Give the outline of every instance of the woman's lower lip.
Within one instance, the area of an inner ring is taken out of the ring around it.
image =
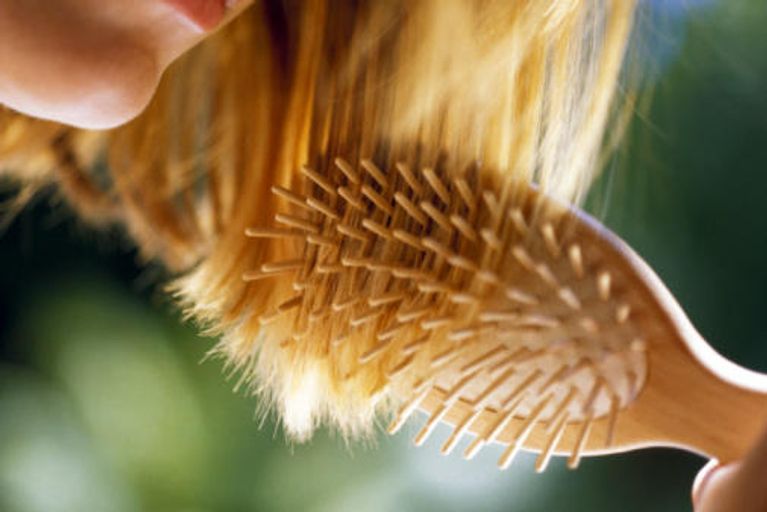
[[[165,3],[173,8],[180,14],[198,28],[206,32],[211,30],[217,27],[225,16],[227,8],[227,0],[161,0]]]

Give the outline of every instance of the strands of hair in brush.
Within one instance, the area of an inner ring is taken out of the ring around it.
[[[633,17],[634,2],[619,0],[581,0],[538,2],[404,0],[391,2],[261,2],[174,65],[147,111],[132,123],[103,135],[70,130],[65,149],[59,144],[56,155],[70,155],[87,174],[98,158],[109,171],[96,189],[111,197],[113,214],[135,240],[146,259],[158,259],[180,275],[173,288],[191,315],[221,337],[217,349],[252,389],[272,398],[292,436],[305,439],[320,421],[329,420],[350,436],[368,431],[376,413],[403,397],[389,392],[387,372],[409,373],[410,366],[385,366],[372,346],[363,345],[373,371],[346,375],[362,355],[353,338],[337,342],[339,358],[329,356],[327,343],[312,344],[310,331],[297,351],[285,322],[264,323],[265,314],[295,310],[304,300],[287,273],[296,271],[298,247],[330,248],[322,230],[308,238],[283,237],[255,240],[242,235],[249,228],[269,226],[278,210],[282,230],[312,229],[307,220],[283,209],[286,201],[332,220],[337,204],[376,206],[377,215],[403,212],[466,237],[483,237],[468,218],[451,219],[445,198],[463,201],[479,190],[468,176],[448,174],[446,169],[470,169],[477,161],[501,205],[513,200],[517,182],[538,182],[545,192],[566,201],[578,201],[592,178],[615,107],[615,93]],[[391,196],[397,162],[412,166],[400,178],[435,194],[435,203],[416,204],[407,196]],[[329,303],[342,308],[341,293],[354,295],[355,287],[364,287],[367,267],[361,266],[345,290],[325,289]],[[388,227],[374,216],[344,236],[382,237]],[[297,198],[293,192],[305,164],[307,178],[329,196]],[[62,134],[3,111],[0,123],[23,123],[54,141]],[[65,181],[53,159],[33,166],[45,180]],[[336,155],[355,163],[365,158],[366,166],[349,165],[347,181],[338,190]],[[376,290],[372,308],[394,308],[396,290]],[[3,165],[24,176],[19,147]],[[369,331],[380,319],[360,315],[348,321]],[[431,317],[428,331],[445,332],[447,323]],[[436,255],[445,243],[437,239],[420,248]],[[477,263],[450,252],[458,269]],[[320,268],[329,276],[345,263],[339,260]],[[76,209],[82,189],[65,189]],[[401,314],[416,321],[420,312],[416,305]],[[383,331],[381,343],[400,337],[395,331]],[[397,235],[415,245],[414,234],[406,230]],[[275,277],[252,280],[254,269]],[[477,332],[461,331],[450,336],[471,338]],[[428,342],[413,339],[413,353]],[[281,192],[277,199],[269,192],[274,184]]]

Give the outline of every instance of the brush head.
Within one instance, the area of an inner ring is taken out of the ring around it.
[[[431,392],[441,397],[415,441],[420,445],[456,403],[470,412],[442,449],[450,452],[464,431],[493,417],[489,430],[466,450],[468,456],[493,439],[512,419],[524,419],[528,429],[543,421],[553,429],[574,423],[586,425],[603,416],[613,424],[618,412],[632,402],[647,378],[646,341],[633,318],[642,314],[630,289],[621,289],[622,278],[607,264],[590,228],[584,228],[585,218],[547,198],[527,184],[509,182],[493,171],[473,165],[455,170],[442,166],[416,168],[400,162],[379,166],[367,159],[354,164],[339,158],[302,171],[302,180],[289,188],[273,187],[280,204],[273,227],[248,229],[247,236],[271,239],[274,260],[261,263],[243,279],[274,288],[273,301],[260,315],[266,340],[273,340],[269,355],[284,362],[269,371],[277,388],[289,429],[292,404],[296,389],[301,389],[301,372],[311,367],[313,400],[321,402],[314,413],[304,410],[295,423],[306,426],[315,421],[305,416],[325,413],[336,418],[366,410],[359,417],[370,418],[372,405],[394,401],[404,404],[388,430],[395,432]]]

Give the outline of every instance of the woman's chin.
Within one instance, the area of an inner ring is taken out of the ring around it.
[[[110,129],[126,123],[138,116],[146,107],[156,90],[162,70],[151,54],[141,51],[115,52],[119,57],[110,65],[92,65],[88,63],[79,66],[73,63],[69,67],[69,72],[56,77],[48,76],[45,71],[22,84],[16,83],[12,89],[16,94],[8,93],[2,95],[2,101],[7,107],[30,116],[86,129]]]
[[[78,128],[97,130],[111,129],[126,124],[141,114],[151,99],[156,88],[156,82],[140,90],[122,91],[124,90],[111,91],[111,94],[98,91],[89,97],[84,97],[79,101],[66,104],[53,116],[49,116],[51,120]],[[45,117],[44,113],[37,117]]]

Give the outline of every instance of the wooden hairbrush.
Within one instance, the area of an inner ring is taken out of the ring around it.
[[[582,211],[559,204],[528,185],[504,179],[501,174],[474,164],[453,171],[445,162],[432,166],[363,160],[357,166],[337,157],[303,168],[301,182],[273,188],[279,204],[275,227],[247,229],[247,236],[267,239],[273,258],[242,277],[273,289],[272,299],[258,318],[290,362],[315,361],[331,376],[333,393],[363,389],[372,402],[392,397],[402,404],[388,431],[396,432],[417,409],[429,415],[414,441],[421,445],[440,421],[454,429],[441,448],[448,454],[466,434],[474,437],[463,454],[470,458],[492,441],[506,445],[498,464],[505,469],[519,448],[540,452],[535,468],[542,472],[553,454],[568,455],[568,467],[575,468],[583,455],[600,455],[653,446],[675,446],[726,462],[742,457],[767,423],[767,378],[723,359],[701,338],[657,276],[627,245]]]

